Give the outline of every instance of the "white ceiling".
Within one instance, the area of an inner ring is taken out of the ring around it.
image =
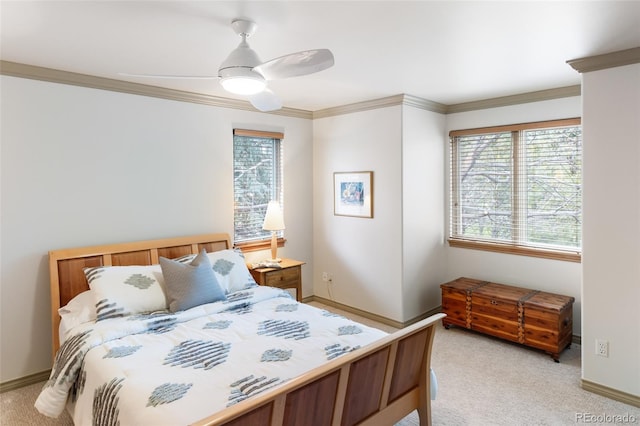
[[[234,18],[248,18],[258,23],[258,31],[248,41],[263,61],[297,51],[328,47],[335,55],[335,66],[317,74],[269,82],[269,87],[280,96],[285,106],[312,111],[405,93],[447,105],[580,84],[580,76],[566,61],[640,46],[640,1],[532,1],[376,1],[29,1],[4,1],[0,3],[1,25],[0,56],[2,60],[231,98],[215,80],[144,80],[119,76],[121,72],[151,74],[216,75],[218,67],[240,40],[229,25]]]

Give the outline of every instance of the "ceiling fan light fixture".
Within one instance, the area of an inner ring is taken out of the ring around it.
[[[238,75],[221,78],[220,82],[224,89],[229,92],[240,95],[253,95],[262,92],[266,87],[266,81],[260,75],[246,75]]]

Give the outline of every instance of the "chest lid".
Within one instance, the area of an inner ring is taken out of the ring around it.
[[[524,302],[525,307],[541,310],[560,312],[570,305],[574,303],[575,299],[574,297],[542,292],[536,292],[538,293]]]
[[[472,296],[473,297],[477,296],[517,303],[517,302],[525,300],[536,292],[534,290],[495,283],[489,283],[473,291]]]
[[[447,283],[441,284],[440,288],[456,291],[463,292],[467,292],[472,291],[489,283],[487,281],[483,281],[476,279],[462,277]]]

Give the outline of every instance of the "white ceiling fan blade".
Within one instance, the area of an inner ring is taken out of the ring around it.
[[[250,96],[249,99],[250,103],[257,109],[263,112],[267,112],[282,109],[282,103],[278,96],[276,95],[270,90],[267,88],[261,92]]]
[[[127,77],[143,78],[166,79],[218,79],[217,75],[204,76],[186,75],[162,75],[144,74],[122,73],[118,73],[119,75]]]
[[[299,52],[273,59],[253,68],[265,77],[268,80],[280,79],[299,76],[306,75],[321,71],[334,65],[334,57],[331,51],[327,49],[318,49]]]

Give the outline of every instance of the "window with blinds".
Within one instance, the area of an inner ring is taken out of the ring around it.
[[[450,245],[575,261],[580,261],[582,216],[582,144],[580,119],[562,120],[450,132],[451,148]]]
[[[283,133],[266,132],[235,129],[233,138],[234,202],[234,242],[237,244],[271,239],[271,232],[262,229],[263,222],[269,201],[276,200],[283,206],[282,173],[282,154],[281,141],[283,137]],[[282,237],[283,231],[279,231],[277,236]]]

